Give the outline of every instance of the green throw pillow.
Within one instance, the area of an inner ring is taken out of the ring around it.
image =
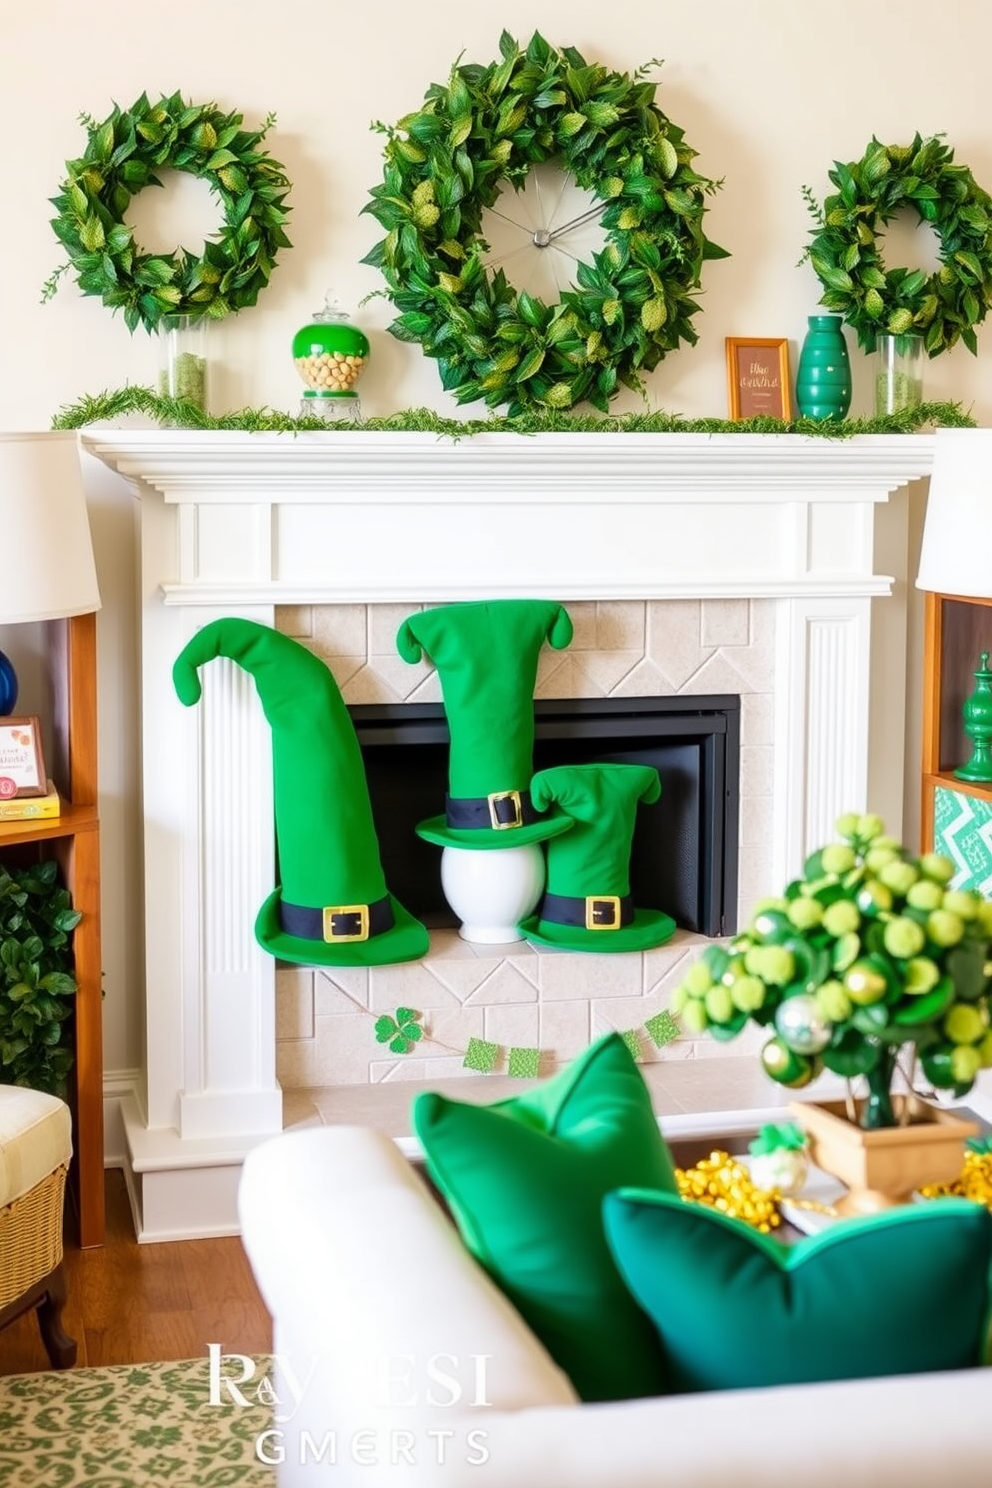
[[[627,1190],[608,1196],[603,1208],[607,1238],[633,1296],[652,1317],[665,1350],[672,1388],[685,1391],[760,1386],[966,1368],[982,1362],[992,1241],[992,1215],[983,1206],[959,1198],[903,1206],[886,1214],[845,1221],[790,1246],[716,1210],[660,1193]]]
[[[602,1220],[602,1200],[610,1190],[631,1183],[676,1192],[672,1163],[638,1067],[620,1036],[612,1034],[596,1042],[559,1075],[517,1097],[487,1106],[467,1104],[425,1092],[413,1101],[413,1124],[426,1156],[429,1173],[451,1209],[465,1244],[507,1295],[586,1401],[620,1399],[664,1392],[667,1383],[661,1351],[650,1322],[628,1293],[607,1247]]]

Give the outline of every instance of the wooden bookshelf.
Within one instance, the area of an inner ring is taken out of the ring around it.
[[[104,1175],[100,878],[100,838],[97,792],[96,617],[91,614],[64,621],[51,621],[44,627],[51,694],[47,719],[52,725],[54,759],[45,761],[63,800],[59,817],[0,822],[0,849],[23,861],[25,857],[55,857],[81,920],[72,936],[78,991],[75,998],[74,1027],[75,1054],[69,1098],[73,1116],[73,1154],[71,1189],[81,1247],[100,1246],[104,1238]]]

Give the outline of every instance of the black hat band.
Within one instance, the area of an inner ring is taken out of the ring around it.
[[[631,895],[619,896],[613,895],[567,896],[545,893],[538,919],[552,923],[595,931],[608,932],[624,928],[634,921],[635,911]]]
[[[511,830],[518,827],[532,824],[541,819],[532,803],[529,790],[496,791],[482,798],[456,798],[446,795],[446,823],[449,828],[470,829]]]
[[[282,900],[279,904],[280,924],[284,932],[297,938],[334,944],[364,941],[384,933],[394,927],[395,919],[391,898],[388,894],[372,904],[333,905],[317,908],[292,904]]]

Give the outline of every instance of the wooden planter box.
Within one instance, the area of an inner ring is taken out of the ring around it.
[[[850,1192],[834,1206],[840,1214],[872,1214],[908,1202],[913,1192],[926,1184],[949,1183],[961,1173],[967,1139],[978,1134],[977,1124],[911,1097],[911,1119],[907,1125],[867,1131],[850,1121],[844,1102],[792,1103],[789,1108],[807,1134],[812,1162],[844,1183]],[[908,1097],[895,1097],[897,1116]]]

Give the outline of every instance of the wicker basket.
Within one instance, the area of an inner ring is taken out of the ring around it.
[[[63,1256],[63,1205],[67,1168],[61,1165],[27,1193],[0,1209],[0,1311],[56,1268]]]

